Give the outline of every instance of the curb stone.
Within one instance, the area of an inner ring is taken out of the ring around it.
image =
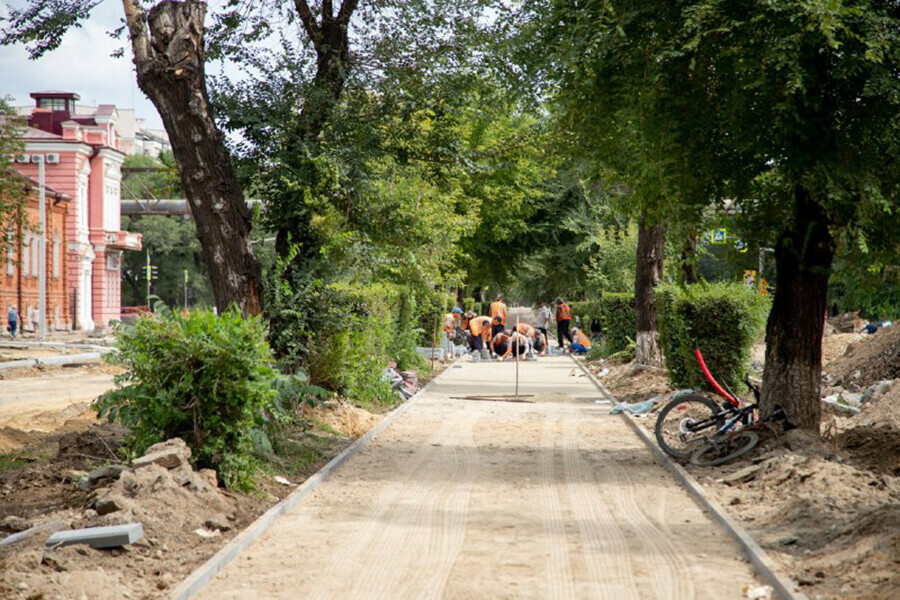
[[[273,506],[230,541],[202,565],[196,569],[173,590],[169,597],[175,600],[186,600],[196,594],[255,540],[262,536],[277,519],[291,508],[298,504],[310,493],[316,489],[330,477],[344,462],[362,449],[395,420],[410,409],[412,405],[428,392],[431,387],[449,371],[449,366],[430,381],[412,397],[384,416],[379,423],[306,480],[292,493]]]
[[[700,506],[736,540],[766,583],[772,586],[776,594],[785,600],[809,600],[806,595],[797,590],[798,586],[792,579],[779,575],[775,563],[742,526],[733,519],[715,502],[706,496],[703,487],[683,468],[662,451],[646,430],[629,415],[623,412],[620,416],[638,436],[664,466],[689,493]],[[607,399],[614,400],[614,398],[582,362],[572,357],[576,363]]]

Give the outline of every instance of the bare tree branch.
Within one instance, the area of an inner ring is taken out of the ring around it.
[[[307,0],[294,0],[296,9],[305,29],[316,47],[320,46],[322,39],[321,31],[311,11]]]
[[[149,39],[146,22],[146,16],[140,4],[140,0],[122,0],[126,22],[129,29],[129,35],[134,55],[134,59],[136,63],[141,63],[149,60],[152,52]]]
[[[323,20],[323,24],[330,21],[334,19],[333,7],[332,0],[323,0],[322,5]]]
[[[343,0],[337,19],[341,24],[347,25],[358,5],[358,0]]]

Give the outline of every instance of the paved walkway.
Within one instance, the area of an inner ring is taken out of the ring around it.
[[[459,396],[512,393],[514,363],[464,363],[450,369],[428,393],[316,491],[278,521],[200,593],[202,598],[454,598],[599,598],[617,600],[656,598],[740,598],[742,584],[759,584],[739,549],[696,505],[619,418],[610,415],[596,388],[566,356],[520,364],[521,393],[532,394],[532,403],[488,402],[454,399]]]

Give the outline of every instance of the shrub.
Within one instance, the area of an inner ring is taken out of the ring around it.
[[[602,314],[601,304],[599,300],[589,300],[587,301],[578,301],[568,302],[569,306],[572,311],[573,321],[573,325],[580,320],[581,325],[587,334],[599,333],[603,331]]]
[[[184,316],[162,309],[159,314],[140,317],[131,328],[119,327],[116,331],[118,350],[111,360],[124,366],[128,371],[116,377],[117,388],[97,399],[94,404],[99,417],[106,416],[110,422],[118,421],[129,428],[128,444],[133,453],[142,453],[149,445],[174,437],[181,437],[191,447],[195,464],[200,468],[215,467],[226,486],[243,490],[252,489],[254,468],[252,430],[258,430],[273,413],[276,375],[263,321],[257,317],[243,318],[238,311],[229,310],[218,316],[210,311],[198,310]]]
[[[476,306],[476,300],[472,297],[466,297],[463,302],[464,306],[463,307],[464,311],[474,311]]]
[[[768,297],[761,296],[739,283],[719,283],[715,284],[699,284],[683,287],[667,285],[658,287],[655,292],[659,319],[660,341],[672,382],[679,387],[704,387],[706,383],[693,355],[695,345],[699,344],[707,364],[717,379],[726,383],[734,390],[742,389],[741,379],[750,366],[752,347],[763,336],[766,317],[770,306]]]
[[[629,342],[634,340],[636,328],[635,317],[634,295],[630,293],[608,293],[602,295],[599,307],[601,324],[605,335],[606,347],[609,352],[613,353],[624,349],[628,346]]]

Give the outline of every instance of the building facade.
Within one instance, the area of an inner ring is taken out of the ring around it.
[[[0,304],[3,310],[3,319],[11,305],[16,306],[20,315],[20,323],[23,330],[36,330],[38,326],[40,238],[39,186],[37,181],[23,176],[22,183],[27,195],[23,220],[16,219],[6,227],[6,244],[0,273]],[[71,302],[68,283],[67,220],[71,197],[45,186],[46,233],[46,289],[47,329],[67,330],[71,327]]]
[[[37,181],[39,166],[32,158],[36,155],[44,156],[46,185],[70,198],[65,227],[67,263],[66,283],[68,287],[71,327],[86,330],[108,326],[110,321],[120,319],[121,268],[123,251],[141,249],[141,235],[121,231],[120,220],[121,169],[125,154],[119,150],[120,140],[117,129],[118,112],[113,105],[100,105],[88,116],[77,110],[78,94],[60,91],[31,93],[36,102],[23,133],[24,151],[14,164],[19,173]]]

